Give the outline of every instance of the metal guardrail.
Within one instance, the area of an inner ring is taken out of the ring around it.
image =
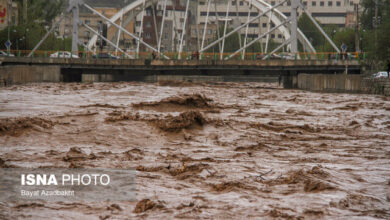
[[[367,53],[354,52],[344,53],[327,52],[307,53],[294,53],[296,54],[288,53],[263,53],[247,52],[243,58],[242,55],[231,58],[234,60],[267,60],[271,59],[288,60],[367,60]],[[97,54],[104,54],[106,58],[101,58],[94,53],[90,52],[79,52],[77,55],[79,59],[127,59],[131,59],[125,53],[119,52],[102,52]],[[183,52],[180,54],[183,60],[192,60],[196,59],[205,60],[220,60],[221,53],[203,53],[200,55],[196,52]],[[127,52],[127,54],[132,55],[136,59],[168,59],[161,56],[157,56],[157,54],[150,52],[141,52],[137,54],[136,52]],[[8,56],[17,57],[26,57],[30,54],[31,50],[11,50]],[[32,57],[48,57],[60,51],[35,51],[32,55]],[[175,60],[179,60],[179,53],[175,52],[165,52],[164,55],[170,59]],[[221,57],[227,58],[234,53],[223,53]],[[71,57],[60,57],[63,58],[73,58]],[[106,57],[108,53],[110,57]]]

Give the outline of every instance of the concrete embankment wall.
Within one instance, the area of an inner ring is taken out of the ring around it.
[[[32,66],[24,65],[22,66],[8,66],[0,67],[0,86],[3,85],[22,84],[26,83],[39,82],[61,82],[61,70],[60,66]]]
[[[381,94],[385,95],[390,96],[390,78],[385,78],[375,79],[364,78],[361,82],[361,90],[364,92],[374,94]]]
[[[341,92],[364,93],[377,94],[390,95],[390,79],[386,78],[378,79],[374,79],[367,77],[359,75],[333,74],[299,74],[297,78],[297,88],[301,89],[313,91],[332,92]]]
[[[298,74],[297,87],[301,89],[313,91],[336,92],[361,92],[361,77],[358,75],[334,74]]]

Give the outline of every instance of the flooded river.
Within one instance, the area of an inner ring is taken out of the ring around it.
[[[137,202],[0,202],[0,219],[43,219],[49,216],[54,219],[127,219],[131,218],[164,219],[180,218],[231,219],[272,219],[276,218],[299,219],[390,219],[390,97],[355,94],[329,94],[280,89],[275,84],[249,83],[183,84],[165,83],[155,84],[135,83],[60,84],[15,85],[0,89],[0,167],[116,168],[137,170]]]

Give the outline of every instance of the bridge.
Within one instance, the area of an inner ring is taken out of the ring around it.
[[[225,17],[219,18],[216,9],[216,0],[205,0],[207,11],[203,23],[203,36],[199,36],[197,52],[198,56],[192,60],[190,48],[186,48],[188,36],[191,32],[188,21],[190,0],[186,0],[186,5],[179,18],[182,24],[175,24],[172,30],[178,45],[170,49],[161,47],[167,13],[167,0],[136,0],[125,6],[116,14],[109,18],[81,0],[71,0],[69,7],[58,22],[53,23],[52,27],[34,49],[24,56],[19,50],[14,57],[0,57],[1,70],[16,67],[36,67],[41,71],[45,71],[44,67],[54,67],[57,76],[59,73],[64,81],[82,81],[83,76],[92,75],[111,75],[110,80],[122,80],[133,79],[133,76],[168,75],[238,75],[249,76],[253,75],[262,76],[283,77],[287,87],[290,86],[291,79],[301,73],[316,74],[321,73],[334,74],[340,73],[357,74],[361,73],[360,59],[365,58],[360,53],[348,54],[337,47],[307,10],[300,0],[282,0],[272,6],[263,0],[245,0],[248,6],[247,18],[239,18],[239,24],[233,24],[231,16],[232,8],[230,0],[224,5]],[[73,16],[72,47],[72,54],[77,55],[81,58],[49,58],[50,52],[38,50],[41,45],[68,14]],[[313,23],[332,47],[334,51],[318,53],[307,38],[298,28],[298,10],[306,13]],[[100,27],[97,31],[79,18],[80,7],[90,11],[104,21],[108,28],[116,28],[118,32],[111,40],[104,36]],[[161,20],[157,31],[156,13],[151,10],[155,26],[157,41],[156,45],[147,44],[144,34],[144,18],[147,10],[155,8],[159,4],[162,12]],[[268,30],[262,30],[257,37],[251,39],[248,32],[250,25],[262,18],[268,18]],[[136,43],[136,50],[131,52],[119,47],[119,39],[121,35],[129,35]],[[118,59],[94,59],[93,55],[98,54],[99,42],[106,41],[109,47],[103,52],[116,55]],[[226,53],[225,40],[238,33],[240,47],[235,51]],[[268,50],[269,36],[277,31],[283,36],[284,41],[272,50]],[[79,27],[83,27],[95,34],[86,45],[79,40]],[[213,21],[218,25],[217,36],[213,41],[206,40],[206,30]],[[137,17],[141,19],[138,34],[130,32],[124,28],[129,22],[134,21]],[[279,6],[291,4],[291,12],[289,18],[279,11]],[[260,51],[248,50],[252,45],[265,40],[265,46]],[[79,51],[79,46],[84,47],[85,51]],[[236,4],[236,15],[238,15],[238,4]],[[32,72],[32,76],[41,74]],[[257,12],[252,16],[252,10]],[[215,18],[211,19],[213,13]],[[175,0],[172,4],[177,4]]]
[[[120,59],[116,60],[106,59],[68,59],[29,57],[0,57],[0,78],[11,83],[18,83],[42,81],[57,82],[61,81],[68,82],[83,82],[120,81],[139,80],[144,81],[153,76],[176,75],[191,75],[201,77],[209,76],[230,77],[234,76],[239,77],[244,81],[250,81],[256,78],[263,77],[276,79],[282,77],[283,83],[285,88],[291,88],[295,86],[293,82],[299,74],[342,73],[359,74],[361,70],[361,66],[359,60],[160,60],[138,59]]]
[[[136,0],[123,7],[118,13],[109,18],[81,0],[70,0],[69,8],[53,26],[28,56],[32,57],[34,53],[67,15],[71,14],[73,19],[72,36],[72,54],[78,54],[80,45],[92,53],[96,53],[100,42],[106,42],[112,52],[119,52],[130,58],[137,58],[142,51],[153,52],[165,59],[170,59],[166,52],[176,52],[179,59],[186,59],[183,54],[190,51],[188,44],[191,33],[189,18],[191,13],[203,19],[200,23],[204,32],[196,31],[198,36],[197,42],[198,46],[196,50],[200,53],[200,59],[204,58],[203,54],[218,49],[219,60],[228,60],[239,56],[245,61],[249,48],[259,42],[265,42],[264,48],[257,52],[273,54],[281,50],[286,50],[293,54],[297,54],[301,44],[302,52],[317,53],[308,38],[298,29],[298,10],[305,12],[320,32],[333,48],[335,52],[340,53],[339,49],[307,10],[300,0],[282,0],[272,5],[263,0],[245,0],[247,7],[247,17],[239,16],[239,7],[236,1],[227,0],[222,6],[225,11],[220,13],[217,6],[222,1],[212,0],[205,0],[207,11],[204,20],[201,14],[190,11],[190,0],[186,0],[186,7],[177,7],[178,1],[173,1],[169,9],[167,5],[168,0]],[[89,23],[80,19],[80,8],[86,9],[99,17],[109,29],[116,28],[118,33],[110,39],[103,34],[103,27],[96,29],[92,28]],[[163,34],[167,32],[165,23],[169,16],[168,10],[175,15],[173,25],[168,32],[173,32],[172,41],[177,41],[177,46],[170,48],[162,48]],[[151,36],[144,36],[144,26],[149,26],[144,24],[145,14],[152,14],[157,43],[153,45],[145,40]],[[135,56],[119,46],[120,35],[128,35],[137,43]],[[239,48],[227,56],[222,56],[227,49],[225,44],[227,39],[235,34],[239,37]],[[252,25],[263,18],[268,19],[267,30],[258,30],[259,34],[254,37],[250,37],[249,30]],[[268,47],[271,35],[278,31],[283,37],[284,41],[271,51]],[[79,40],[79,30],[80,26],[94,34],[86,45]],[[211,24],[217,25],[217,35],[215,40],[207,40],[206,33]],[[123,28],[133,21],[139,22],[139,28],[133,32]],[[288,4],[291,10],[289,18],[277,9],[277,8]],[[161,12],[158,23],[155,9],[160,8]],[[183,10],[176,14],[176,9]],[[178,25],[176,20],[180,21]]]
[[[57,66],[64,70],[83,70],[94,71],[121,70],[130,74],[136,71],[148,71],[154,74],[160,74],[177,72],[179,74],[188,74],[192,73],[207,74],[216,74],[221,75],[230,73],[239,74],[275,75],[277,76],[292,73],[342,73],[347,72],[351,74],[360,74],[361,66],[358,60],[303,60],[284,60],[280,59],[260,60],[160,60],[138,59],[120,59],[116,60],[108,59],[66,59],[52,58],[12,57],[0,57],[0,66],[7,66],[23,65],[34,66]]]

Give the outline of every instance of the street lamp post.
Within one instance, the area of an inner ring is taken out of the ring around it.
[[[21,44],[23,45],[23,41],[25,41],[25,36],[21,36],[23,37],[19,39]],[[23,51],[25,48],[25,42],[24,44]]]
[[[7,43],[11,42],[10,41],[10,26],[11,28],[10,23],[11,23],[10,20],[10,10],[9,10],[12,6],[12,0],[7,0],[7,15],[8,31],[8,39]],[[10,54],[10,46],[7,46],[7,53]]]
[[[13,33],[13,38],[17,38],[16,41],[16,47],[18,51],[18,42],[19,36],[15,37],[17,32],[15,28],[13,31],[14,35]]]
[[[25,50],[29,49],[28,48],[28,44],[27,35],[29,31],[29,30],[27,27],[25,30],[25,40],[24,38],[25,42]]]
[[[332,40],[334,40],[334,37],[337,31],[334,29],[333,28],[332,35]]]

